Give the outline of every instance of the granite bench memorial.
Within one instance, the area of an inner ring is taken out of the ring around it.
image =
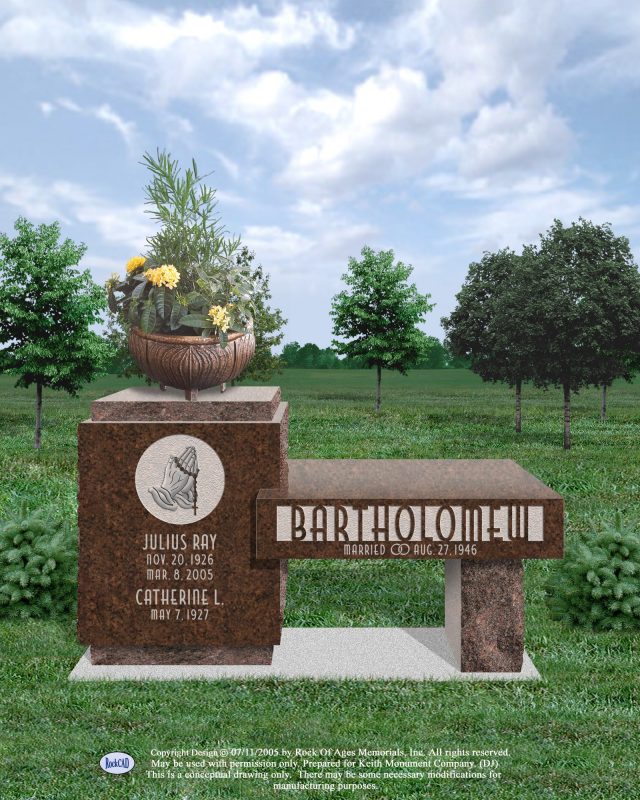
[[[196,402],[188,402],[177,390],[129,389],[93,402],[91,419],[79,425],[79,548],[78,637],[89,646],[92,664],[269,664],[281,637],[286,591],[287,560],[300,558],[445,559],[445,630],[454,661],[461,672],[518,672],[522,666],[524,638],[523,558],[561,558],[563,550],[563,499],[514,462],[503,460],[288,460],[287,455],[288,409],[276,387],[231,387],[226,393],[204,390]]]

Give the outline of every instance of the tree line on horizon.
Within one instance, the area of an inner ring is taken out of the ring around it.
[[[515,389],[515,430],[522,431],[522,387],[526,382],[538,388],[559,388],[563,390],[564,448],[570,448],[571,395],[589,386],[602,387],[602,415],[605,419],[607,389],[618,377],[630,381],[640,370],[640,276],[627,237],[614,235],[610,224],[597,225],[582,218],[566,227],[557,218],[537,244],[524,245],[520,254],[507,247],[470,264],[454,310],[441,320],[447,338],[442,342],[419,329],[435,305],[408,280],[413,268],[395,260],[393,250],[375,251],[364,245],[360,259],[351,258],[343,278],[345,288],[332,299],[333,347],[323,349],[312,343],[288,343],[280,357],[272,352],[282,342],[284,319],[279,309],[270,306],[269,275],[253,263],[254,254],[243,248],[237,263],[252,274],[260,289],[256,306],[256,357],[243,377],[266,381],[279,367],[357,369],[376,368],[375,411],[380,411],[382,371],[468,367],[485,381],[502,382]],[[0,372],[17,375],[16,386],[36,386],[35,447],[40,445],[42,390],[46,387],[73,393],[96,376],[112,369],[128,374],[126,332],[111,328],[104,337],[92,330],[106,305],[103,289],[95,285],[88,270],[76,268],[86,249],[68,239],[60,243],[60,224],[36,226],[19,217],[14,239],[0,233]]]
[[[308,369],[368,369],[365,356],[340,356],[337,349],[329,347],[321,348],[313,343],[306,343],[302,345],[295,341],[285,345],[280,358],[283,368]],[[469,368],[471,363],[469,359],[454,355],[437,337],[425,335],[424,353],[415,364],[414,369],[452,369]]]

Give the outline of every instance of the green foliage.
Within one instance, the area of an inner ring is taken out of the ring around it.
[[[335,350],[329,347],[322,349],[314,343],[308,343],[301,345],[295,341],[285,345],[281,357],[283,365],[288,368],[317,369],[360,369],[369,368],[362,357],[346,357],[340,358]],[[424,369],[469,368],[470,364],[468,360],[453,355],[435,336],[425,336],[425,343],[426,350],[415,368]]]
[[[35,618],[64,613],[74,609],[76,594],[76,561],[75,540],[68,526],[60,520],[54,520],[42,509],[27,514],[23,504],[19,516],[0,524],[0,616],[12,618]]]
[[[528,294],[526,320],[535,356],[535,367],[532,377],[538,386],[565,386],[574,392],[589,385],[610,384],[617,376],[629,380],[640,365],[640,276],[626,237],[615,236],[609,224],[596,225],[580,217],[579,221],[565,228],[557,218],[547,233],[542,236],[537,252],[532,249],[526,261]]]
[[[296,341],[284,345],[282,353],[281,359],[285,367],[292,368],[296,366],[297,357],[300,350],[300,344]]]
[[[149,333],[184,335],[218,336],[224,346],[227,342],[227,330],[246,332],[251,326],[256,310],[255,299],[263,292],[263,288],[257,287],[249,269],[239,256],[240,237],[229,238],[216,213],[215,190],[204,183],[205,175],[200,174],[195,161],[185,171],[168,153],[158,150],[156,158],[145,152],[142,163],[151,172],[151,180],[145,188],[147,212],[160,226],[159,230],[147,239],[148,250],[146,256],[139,258],[140,264],[128,270],[124,280],[115,279],[108,281],[106,287],[111,311],[119,314],[125,330],[134,325]],[[222,322],[215,322],[208,314],[211,309],[223,309]],[[165,270],[154,276],[149,270]]]
[[[314,343],[307,343],[302,346],[297,342],[288,343],[283,349],[282,360],[285,366],[289,368],[318,369],[329,369],[342,368],[347,366],[347,359],[340,360],[335,350],[328,348],[322,349]]]
[[[348,272],[342,276],[348,288],[332,298],[333,334],[347,341],[334,340],[337,352],[351,358],[360,358],[365,366],[377,368],[376,410],[380,409],[380,390],[381,372],[384,367],[405,374],[410,367],[415,366],[428,349],[426,335],[416,327],[433,307],[428,301],[430,295],[420,295],[415,285],[406,283],[413,268],[398,261],[395,265],[393,250],[375,252],[366,245],[361,252],[362,260],[349,259]]]
[[[106,370],[110,374],[128,378],[133,377],[143,378],[150,384],[151,380],[144,375],[131,356],[128,346],[128,335],[118,314],[109,311],[107,317],[107,323],[104,336],[111,354]]]
[[[519,430],[519,398],[522,381],[530,381],[540,388],[562,387],[564,394],[564,447],[570,448],[570,394],[591,385],[610,385],[615,378],[622,377],[629,380],[640,367],[640,277],[626,238],[613,235],[610,224],[596,225],[581,218],[566,229],[557,218],[547,233],[541,236],[539,246],[525,246],[520,257],[508,249],[485,254],[480,262],[471,264],[466,280],[457,298],[457,308],[441,322],[447,333],[446,342],[454,354],[471,359],[472,369],[485,380],[503,381],[516,386],[516,429]]]
[[[287,323],[279,309],[271,307],[269,303],[272,297],[269,285],[269,275],[265,273],[261,265],[254,267],[252,263],[256,253],[250,252],[245,245],[236,257],[239,268],[249,274],[254,287],[253,301],[254,313],[254,333],[256,344],[255,353],[247,368],[236,380],[249,379],[263,381],[267,380],[283,366],[281,358],[273,354],[272,349],[281,343],[283,336],[282,327]],[[111,347],[113,354],[109,369],[110,373],[126,377],[145,377],[131,357],[128,347],[128,334],[118,314],[110,313],[105,335]],[[174,331],[178,331],[179,326],[184,324],[187,308],[176,302],[171,313],[171,321]],[[203,324],[208,325],[210,321],[203,319],[203,314],[197,315],[190,312],[189,317],[195,322],[201,320]]]
[[[81,386],[103,371],[111,355],[108,343],[91,329],[91,325],[99,321],[105,304],[103,292],[93,281],[89,271],[74,269],[86,251],[85,244],[77,245],[69,239],[59,244],[60,226],[56,223],[35,227],[22,216],[15,223],[16,237],[12,239],[0,233],[0,371],[19,376],[15,386],[36,385],[35,447],[40,448],[42,394],[43,386],[75,395]]]
[[[436,337],[430,336],[426,336],[426,349],[425,353],[417,366],[422,369],[442,369],[447,367],[447,358],[448,354],[446,349]]]
[[[630,378],[640,365],[640,277],[626,238],[614,235],[610,225],[596,225],[582,218],[566,228],[558,219],[540,239],[539,247],[526,246],[520,256],[508,249],[484,254],[481,261],[471,264],[455,310],[441,321],[447,333],[445,344],[457,355],[471,359],[471,368],[486,380],[507,382],[510,386],[524,380],[532,380],[538,387],[558,386],[577,391],[589,385],[609,384],[617,377]]]
[[[60,226],[56,223],[35,227],[21,216],[15,223],[16,237],[12,239],[0,233],[0,345],[0,370],[19,376],[16,385],[27,387],[35,383],[75,395],[83,384],[92,380],[105,366],[110,353],[102,338],[89,328],[98,321],[105,306],[103,291],[93,282],[89,270],[80,271],[74,268],[87,250],[84,244],[77,245],[69,239],[59,244]]]
[[[182,171],[179,162],[171,158],[168,152],[157,150],[155,158],[148,153],[144,153],[142,163],[151,174],[151,179],[145,188],[145,204],[150,217],[160,224],[160,229],[147,239],[150,255],[157,264],[173,264],[180,272],[197,264],[212,265],[225,261],[227,267],[232,267],[232,259],[240,244],[240,237],[226,238],[226,231],[215,211],[217,205],[216,190],[202,182],[212,173],[200,174],[195,159],[190,167]]]
[[[471,360],[467,357],[454,354],[449,347],[445,346],[437,337],[431,336],[426,336],[426,353],[417,365],[418,369],[458,369],[463,368],[467,369],[471,367]]]
[[[108,775],[96,780],[96,755],[120,748],[144,761],[160,741],[205,748],[212,741],[212,712],[218,742],[260,747],[298,746],[351,748],[354,741],[374,741],[378,747],[409,747],[426,741],[430,747],[478,749],[514,747],[500,780],[422,779],[415,789],[408,781],[384,780],[364,797],[442,800],[549,800],[629,800],[638,796],[637,733],[640,720],[637,673],[638,634],[571,628],[551,621],[542,594],[552,561],[533,559],[525,562],[526,648],[543,680],[503,682],[355,681],[334,682],[265,680],[243,681],[120,682],[98,681],[68,683],[69,672],[81,654],[72,617],[23,623],[0,619],[0,662],[2,738],[2,798],[62,798],[70,800],[158,796],[160,783],[141,769],[122,780]],[[640,526],[640,458],[640,383],[615,382],[608,423],[596,421],[599,393],[588,389],[575,398],[575,423],[581,446],[558,457],[554,408],[562,400],[561,391],[528,389],[531,431],[518,439],[511,429],[512,395],[502,384],[484,383],[470,370],[411,371],[406,378],[396,372],[384,374],[388,401],[381,425],[369,405],[370,372],[359,370],[285,370],[277,381],[294,409],[290,423],[290,458],[511,458],[565,496],[568,538],[574,538],[601,514],[613,519],[614,508],[624,508],[625,517]],[[360,560],[290,560],[284,626],[442,627],[443,623],[443,561]],[[13,508],[15,491],[28,492],[34,506],[52,502],[72,516],[77,492],[75,448],[77,422],[88,416],[91,400],[132,385],[120,378],[101,378],[74,399],[52,396],[51,407],[56,419],[48,449],[39,455],[29,450],[29,397],[25,390],[14,390],[7,376],[0,376],[0,504]],[[258,780],[218,783],[218,795],[241,800],[274,795]],[[210,782],[165,782],[167,795],[202,799],[213,795]]]
[[[590,627],[598,631],[634,629],[640,628],[640,534],[624,527],[617,513],[614,526],[609,526],[602,532],[594,532],[582,535],[582,540],[568,546],[564,560],[556,567],[547,585],[548,603],[552,617],[565,623]]]
[[[271,307],[269,302],[272,297],[269,284],[269,275],[265,273],[261,265],[254,266],[255,253],[244,246],[237,257],[237,265],[249,274],[254,286],[253,304],[254,308],[254,332],[256,344],[255,354],[244,372],[239,376],[238,380],[250,379],[260,381],[266,381],[283,367],[282,362],[279,356],[273,354],[272,350],[281,344],[284,335],[283,328],[287,321],[283,316],[280,309]]]
[[[485,252],[481,261],[470,264],[467,276],[460,292],[456,295],[457,306],[449,316],[442,319],[442,325],[446,333],[445,345],[455,357],[468,360],[472,370],[488,381],[504,381],[511,386],[531,376],[534,361],[531,342],[527,331],[522,322],[522,315],[527,303],[527,276],[523,267],[523,259],[507,248],[494,253]]]
[[[426,350],[426,336],[416,327],[433,307],[428,301],[430,295],[420,295],[415,285],[406,283],[413,268],[400,262],[395,263],[393,250],[375,252],[366,245],[361,252],[362,260],[349,259],[348,272],[342,276],[348,287],[333,298],[331,311],[334,335],[348,341],[334,340],[337,352],[350,357],[361,357],[367,367],[377,366],[398,371],[405,375],[408,368],[415,365]]]

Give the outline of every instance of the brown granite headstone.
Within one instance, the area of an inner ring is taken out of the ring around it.
[[[287,410],[276,387],[232,387],[223,394],[215,390],[201,392],[198,401],[185,401],[177,391],[145,388],[129,389],[93,402],[91,419],[79,425],[79,550],[78,637],[89,645],[92,663],[151,664],[190,663],[211,664],[270,663],[273,647],[280,642],[285,597],[286,563],[279,559],[255,560],[255,498],[260,488],[273,485],[287,488]]]
[[[280,639],[286,593],[287,558],[362,558],[445,559],[445,631],[456,665],[464,672],[520,672],[523,660],[524,638],[523,558],[562,558],[563,549],[563,499],[511,460],[287,460],[287,409],[275,387],[232,388],[222,394],[214,390],[202,392],[196,402],[185,401],[177,390],[129,389],[93,402],[92,419],[79,426],[79,528],[80,534],[78,630],[80,641],[89,644],[93,664],[268,664]]]
[[[563,499],[512,460],[290,460],[287,488],[262,489],[258,495],[256,554],[257,558],[304,558],[445,559],[445,632],[457,667],[463,672],[521,672],[523,662],[524,634],[523,558],[561,558],[563,553]]]

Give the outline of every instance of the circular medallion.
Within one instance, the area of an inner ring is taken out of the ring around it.
[[[225,480],[224,468],[218,455],[209,445],[195,437],[186,435],[171,435],[158,440],[148,447],[141,456],[136,469],[135,481],[138,497],[147,511],[160,520],[179,525],[196,522],[206,517],[215,509],[223,495]]]

